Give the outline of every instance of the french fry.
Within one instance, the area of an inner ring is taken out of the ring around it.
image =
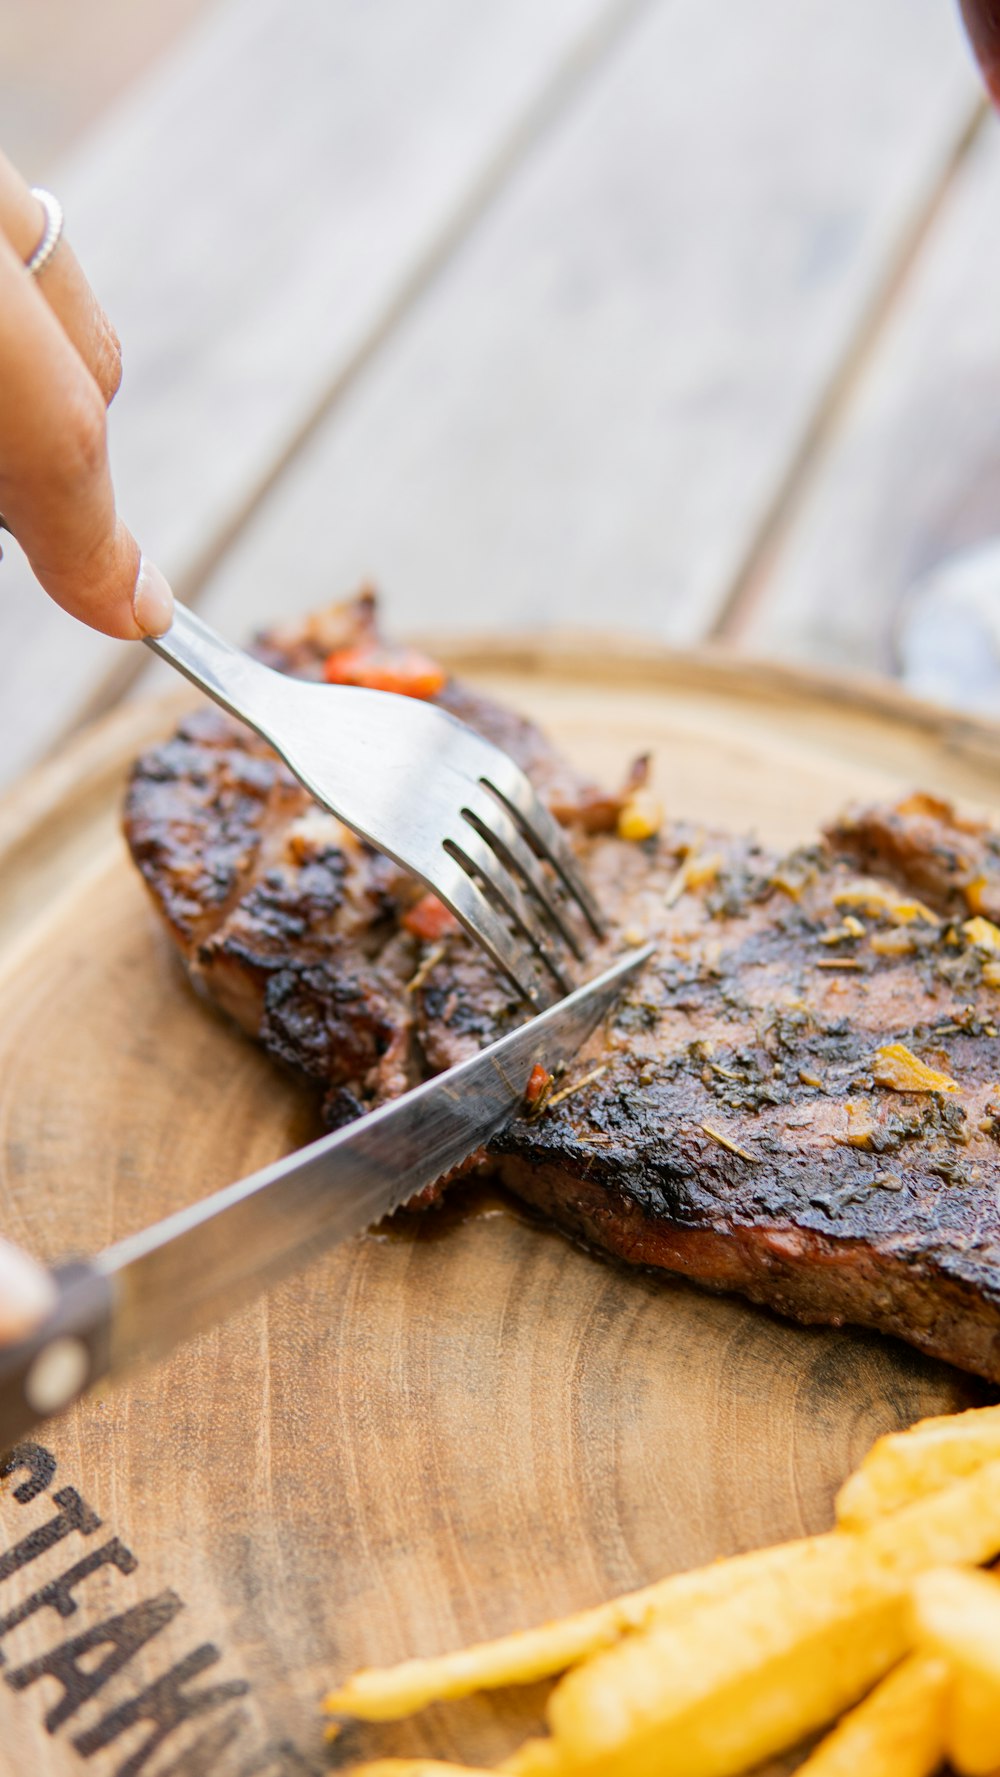
[[[902,1432],[888,1434],[877,1440],[857,1470],[847,1479],[836,1497],[836,1519],[843,1528],[860,1529],[879,1518],[976,1471],[987,1462],[1000,1459],[1000,1406],[969,1410],[952,1416],[928,1418]]]
[[[563,1677],[550,1698],[547,1717],[563,1761],[555,1770],[605,1777],[728,1777],[780,1752],[851,1705],[907,1651],[912,1633],[907,1596],[909,1582],[922,1571],[945,1564],[983,1562],[1000,1550],[1000,1461],[858,1533],[843,1531],[802,1550],[794,1565],[751,1581],[728,1600],[700,1606],[680,1624],[653,1625]]]
[[[1000,1406],[928,1420],[879,1440],[837,1498],[837,1532],[760,1550],[664,1580],[567,1618],[445,1655],[357,1673],[324,1700],[328,1712],[371,1720],[393,1720],[435,1701],[568,1672],[549,1700],[551,1738],[529,1740],[497,1768],[508,1777],[731,1777],[793,1744],[874,1688],[799,1767],[805,1777],[928,1777],[947,1750],[957,1769],[974,1777],[1000,1768],[1000,1582],[967,1570],[1000,1552]],[[354,1777],[481,1777],[481,1768],[423,1759],[388,1759],[360,1766]]]
[[[626,1632],[645,1627],[655,1620],[671,1620],[712,1599],[727,1597],[755,1576],[793,1564],[799,1550],[823,1539],[816,1538],[757,1550],[670,1577],[575,1615],[436,1657],[410,1660],[389,1668],[362,1669],[325,1697],[323,1706],[328,1713],[372,1721],[401,1719],[436,1701],[459,1699],[479,1690],[531,1683],[562,1672],[619,1641]]]
[[[495,1771],[482,1767],[473,1767],[423,1758],[386,1758],[354,1767],[350,1777],[496,1777]]]
[[[795,1777],[930,1777],[944,1760],[946,1740],[946,1713],[950,1674],[946,1662],[926,1655],[912,1654],[884,1678],[869,1695],[845,1717],[798,1768]]]
[[[829,1564],[801,1577],[796,1588],[769,1583],[749,1588],[729,1604],[708,1607],[683,1627],[655,1628],[567,1676],[549,1701],[549,1720],[562,1760],[554,1769],[598,1777],[723,1777],[752,1767],[819,1728],[862,1695],[907,1650],[906,1613],[901,1599],[878,1573],[846,1573]]]
[[[922,1574],[913,1588],[913,1614],[916,1633],[923,1647],[948,1660],[953,1675],[947,1722],[947,1751],[954,1768],[973,1777],[996,1771],[1000,1764],[1000,1584],[996,1579],[977,1572],[943,1569]]]
[[[506,1777],[557,1777],[565,1768],[564,1758],[553,1740],[538,1737],[529,1739],[513,1754],[497,1768]]]

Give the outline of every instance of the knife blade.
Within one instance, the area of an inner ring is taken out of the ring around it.
[[[623,986],[653,953],[650,945],[627,953],[594,980],[469,1059],[339,1130],[86,1259],[54,1270],[57,1307],[28,1339],[0,1351],[0,1450],[8,1448],[35,1425],[63,1410],[102,1377],[115,1377],[138,1361],[160,1358],[186,1338],[223,1318],[330,1245],[361,1232],[459,1165],[524,1109],[526,1084],[536,1063],[555,1073],[570,1060],[616,1000]]]

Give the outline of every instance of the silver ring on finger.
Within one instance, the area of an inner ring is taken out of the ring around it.
[[[41,204],[45,213],[45,224],[43,233],[37,245],[25,263],[25,267],[30,275],[37,277],[54,255],[62,236],[64,224],[64,214],[60,202],[51,192],[39,187],[31,187],[32,194]]]

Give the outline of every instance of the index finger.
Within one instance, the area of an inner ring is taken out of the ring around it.
[[[93,292],[68,242],[64,238],[35,283],[98,385],[106,404],[112,400],[121,382],[121,353],[117,335]],[[46,220],[42,206],[12,164],[0,152],[0,229],[23,264],[38,245]]]
[[[5,393],[0,412],[0,510],[23,548],[38,580],[62,608],[101,631],[127,640],[163,632],[170,624],[173,604],[167,583],[147,562],[141,576],[139,547],[116,513],[106,446],[105,406],[101,391],[5,238],[0,235],[0,385]]]
[[[1000,0],[961,0],[961,9],[967,30],[994,100],[1000,105]]]

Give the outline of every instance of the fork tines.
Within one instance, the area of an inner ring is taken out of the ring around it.
[[[499,764],[473,786],[460,812],[466,827],[443,841],[445,851],[457,868],[447,896],[455,912],[525,998],[538,1007],[573,989],[577,965],[583,963],[588,943],[603,936],[604,927],[595,904],[582,878],[564,832],[540,800],[527,778],[505,755],[498,755]]]

